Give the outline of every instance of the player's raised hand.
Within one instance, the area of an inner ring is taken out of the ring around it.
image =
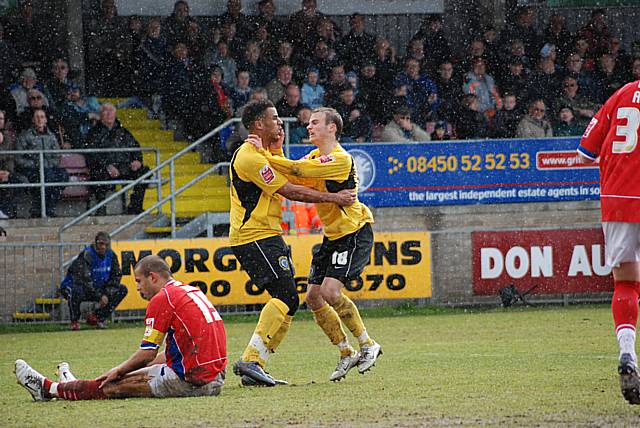
[[[336,203],[341,206],[348,206],[352,205],[356,202],[357,196],[357,191],[350,189],[344,189],[339,192],[335,193],[336,199]]]
[[[255,134],[249,134],[245,141],[251,144],[257,149],[262,149],[263,147],[262,141],[261,137]]]

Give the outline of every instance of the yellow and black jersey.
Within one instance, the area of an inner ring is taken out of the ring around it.
[[[232,158],[230,167],[231,181],[230,195],[231,199],[229,241],[232,246],[244,244],[261,239],[281,234],[281,197],[275,193],[288,182],[284,175],[274,170],[263,153],[258,151],[248,143],[244,143],[237,149]]]
[[[351,155],[338,144],[329,155],[320,155],[319,149],[314,149],[304,158],[296,161],[273,155],[261,149],[274,169],[285,174],[295,183],[299,182],[296,178],[302,178],[303,184],[320,191],[335,193],[345,189],[353,189],[357,191],[358,181],[355,163]],[[355,232],[360,229],[366,224],[374,222],[372,214],[368,207],[357,200],[353,205],[342,207],[332,203],[316,203],[318,213],[324,226],[324,234],[329,240],[334,240]]]

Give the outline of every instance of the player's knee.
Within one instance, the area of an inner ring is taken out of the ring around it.
[[[293,316],[296,312],[299,306],[299,297],[292,277],[287,278],[281,278],[277,280],[272,284],[270,293],[272,297],[279,299],[286,304],[289,309],[287,313],[288,315]]]
[[[322,287],[321,289],[322,297],[326,302],[333,306],[338,300],[342,293],[341,289],[332,287]]]
[[[322,296],[320,286],[316,285],[309,286],[307,291],[306,302],[310,309],[315,310],[319,309],[325,302]]]

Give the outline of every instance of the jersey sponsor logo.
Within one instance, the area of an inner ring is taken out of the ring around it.
[[[144,337],[150,337],[153,331],[153,327],[155,318],[147,318],[145,321],[145,326]]]
[[[287,256],[280,256],[278,259],[278,263],[282,269],[286,270],[290,270],[289,260]]]
[[[335,157],[333,155],[329,154],[330,155],[324,155],[319,157],[318,160],[321,164],[324,164],[329,163],[335,161]]]
[[[260,171],[260,174],[263,180],[266,184],[270,184],[275,178],[275,172],[273,171],[269,165],[265,165]]]
[[[598,121],[598,119],[594,117],[595,118],[592,118],[585,130],[583,136],[583,138],[585,138],[589,137],[590,133],[595,126],[597,125]]]

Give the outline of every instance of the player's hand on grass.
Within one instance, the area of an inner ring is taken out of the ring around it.
[[[98,388],[102,388],[105,384],[118,380],[121,376],[120,372],[119,367],[114,367],[95,379],[97,381],[102,381]]]
[[[356,191],[348,189],[344,189],[334,194],[336,199],[334,202],[341,206],[348,206],[352,205],[356,202],[357,196]]]

